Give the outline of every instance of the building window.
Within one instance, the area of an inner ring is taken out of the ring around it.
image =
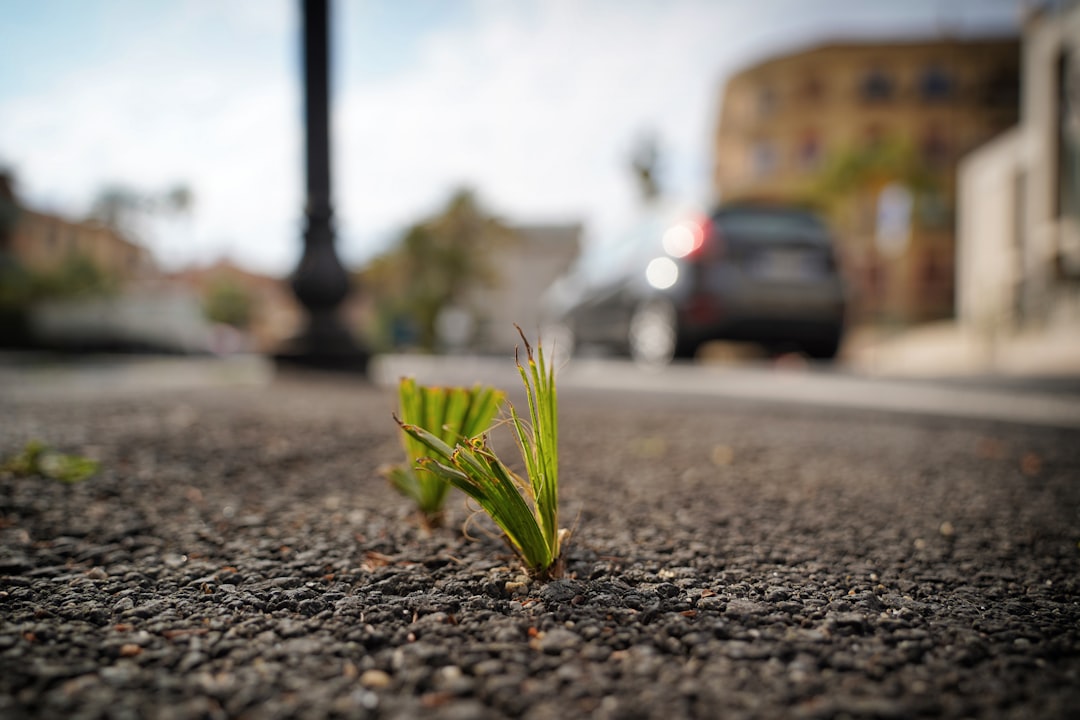
[[[859,90],[861,98],[867,103],[886,102],[892,99],[894,92],[894,82],[892,78],[878,67],[868,71],[861,80]]]
[[[948,282],[949,276],[942,264],[934,254],[927,254],[922,260],[922,266],[921,270],[922,278],[922,285],[927,295],[931,298],[942,295],[948,288]]]
[[[923,70],[919,79],[919,92],[924,101],[933,103],[945,101],[951,99],[954,93],[954,85],[951,75],[937,64],[932,64]]]
[[[813,170],[820,166],[822,155],[822,149],[819,135],[816,130],[808,129],[802,134],[798,148],[797,162],[800,167],[805,170]]]
[[[732,126],[741,128],[753,126],[757,122],[756,94],[751,92],[736,93],[732,98]]]
[[[762,119],[771,117],[776,110],[777,104],[777,99],[775,90],[771,87],[766,85],[759,89],[757,97],[757,116]]]
[[[777,160],[774,146],[768,141],[757,141],[752,148],[751,160],[753,176],[757,178],[763,178],[772,175],[776,170]]]
[[[952,222],[952,215],[947,200],[941,192],[936,190],[931,190],[921,194],[918,200],[919,221],[923,228],[930,230],[944,230],[949,228]]]
[[[867,149],[875,150],[880,148],[884,145],[886,137],[886,130],[880,123],[874,123],[865,127],[864,132],[864,144]]]
[[[925,129],[921,139],[921,151],[924,159],[927,164],[935,167],[943,165],[948,162],[950,154],[948,141],[942,129],[934,124]]]
[[[800,99],[806,103],[815,104],[819,102],[824,98],[825,92],[824,86],[819,75],[811,72],[806,74],[803,78],[799,90]]]
[[[1020,74],[1018,65],[1010,64],[997,67],[986,76],[981,93],[985,105],[992,108],[1019,110]]]
[[[885,269],[881,260],[875,257],[868,260],[862,268],[862,283],[869,301],[874,306],[878,305],[884,295],[886,279]]]

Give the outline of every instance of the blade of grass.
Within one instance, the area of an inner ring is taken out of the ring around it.
[[[399,408],[404,422],[423,427],[446,443],[452,444],[463,438],[470,438],[487,430],[494,419],[503,394],[491,387],[476,385],[471,388],[420,386],[411,378],[401,378],[398,389]],[[415,502],[426,526],[440,525],[442,509],[451,486],[439,479],[416,470],[417,462],[430,452],[424,443],[404,432],[402,441],[406,459],[405,464],[384,468],[383,472],[395,488]]]
[[[521,493],[523,483],[492,452],[483,438],[474,438],[470,443],[470,447],[460,444],[453,448],[425,429],[402,423],[402,430],[427,446],[434,456],[421,459],[420,466],[461,490],[475,500],[500,528],[529,568],[542,571],[550,566],[556,558],[552,555],[551,546],[541,531],[536,519]]]
[[[528,370],[516,358],[516,363],[524,386],[529,410],[530,425],[527,429],[511,404],[511,419],[520,450],[525,460],[532,488],[538,519],[542,533],[553,549],[556,558],[559,550],[558,503],[557,430],[557,399],[555,391],[553,370],[549,372],[544,359],[542,346],[538,345],[536,355],[520,327],[515,325],[526,348]]]
[[[474,387],[467,397],[459,395],[457,391],[408,385],[408,390],[425,396],[419,417],[423,422],[407,417],[396,419],[414,450],[418,445],[415,476],[460,489],[477,502],[503,532],[530,572],[543,577],[557,576],[561,571],[561,544],[568,531],[558,529],[558,407],[553,368],[549,368],[540,343],[535,352],[522,331],[517,327],[526,348],[526,364],[522,364],[519,354],[515,351],[515,362],[524,386],[528,410],[527,418],[520,416],[512,403],[507,402],[511,430],[522,456],[528,480],[517,477],[491,450],[484,431],[505,395],[489,388]],[[401,400],[402,409],[415,409],[416,397]],[[443,392],[440,397],[425,394]]]

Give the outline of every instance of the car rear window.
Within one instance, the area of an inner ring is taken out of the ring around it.
[[[815,215],[806,211],[792,210],[727,209],[719,211],[713,218],[714,225],[725,237],[765,242],[798,239],[804,241],[813,241],[828,242],[829,234],[825,224]]]

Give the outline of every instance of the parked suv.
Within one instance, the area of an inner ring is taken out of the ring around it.
[[[566,352],[574,346],[600,344],[625,352],[641,362],[653,365],[692,355],[703,342],[719,339],[757,342],[769,349],[799,348],[813,358],[830,359],[836,356],[844,328],[845,290],[836,259],[832,235],[819,215],[800,207],[766,203],[741,203],[723,205],[707,217],[652,215],[636,225],[634,232],[614,245],[600,245],[567,276],[558,281],[547,297],[547,333]]]

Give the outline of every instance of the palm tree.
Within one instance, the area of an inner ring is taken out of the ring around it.
[[[92,205],[91,216],[117,231],[138,235],[135,226],[140,215],[185,215],[190,213],[194,204],[194,195],[190,187],[184,184],[178,184],[161,193],[143,193],[121,185],[110,185],[101,190]]]
[[[376,296],[376,302],[386,311],[394,314],[398,311],[409,319],[416,330],[418,346],[431,353],[438,349],[437,319],[443,310],[454,305],[466,305],[472,288],[495,286],[499,279],[492,257],[500,245],[513,235],[513,231],[499,220],[485,211],[472,190],[460,189],[453,194],[445,207],[436,215],[412,225],[405,232],[395,248],[369,265],[365,287]]]

